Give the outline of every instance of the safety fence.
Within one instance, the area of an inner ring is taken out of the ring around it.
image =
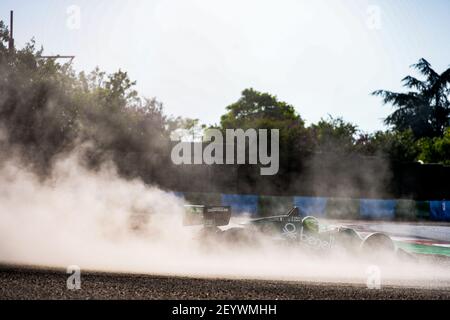
[[[288,196],[267,196],[251,195],[200,193],[176,193],[176,195],[183,198],[188,202],[192,204],[218,205],[231,206],[234,215],[248,215],[254,217],[260,217],[285,214],[291,207],[297,206],[302,216],[306,216],[310,215],[322,218],[337,219],[393,220],[400,220],[411,221],[420,220],[443,221],[450,221],[450,200],[442,200],[418,201],[406,199],[361,199],[339,198]]]

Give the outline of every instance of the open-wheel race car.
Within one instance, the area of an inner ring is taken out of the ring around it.
[[[222,206],[185,206],[185,215],[183,221],[184,226],[204,225],[198,237],[205,239],[213,239],[233,244],[240,244],[255,245],[262,236],[282,245],[297,245],[307,250],[322,252],[339,248],[354,253],[372,253],[381,251],[391,253],[396,252],[396,246],[389,236],[380,232],[361,232],[345,226],[320,224],[318,219],[310,216],[302,217],[298,208],[294,207],[286,214],[253,219],[248,220],[238,226],[225,229],[218,228],[230,225],[231,208]]]

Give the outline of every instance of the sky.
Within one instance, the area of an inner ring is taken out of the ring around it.
[[[156,98],[163,103],[167,114],[200,119],[205,124],[218,124],[226,106],[238,100],[242,91],[251,87],[259,91],[268,92],[293,105],[308,125],[330,115],[351,121],[367,132],[384,129],[383,120],[393,109],[389,106],[383,106],[380,99],[369,94],[376,89],[401,90],[401,79],[408,74],[416,75],[409,67],[424,56],[439,73],[450,66],[450,0],[282,0],[278,1],[254,0],[70,0],[0,0],[0,18],[9,24],[9,10],[15,10],[15,44],[20,47],[33,37],[45,49],[44,54],[75,55],[74,68],[78,71],[90,71],[97,66],[111,73],[120,69],[128,72],[131,78],[137,81],[137,88],[141,95]]]

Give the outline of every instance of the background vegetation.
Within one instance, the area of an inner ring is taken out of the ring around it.
[[[112,74],[107,74],[98,68],[89,73],[76,73],[69,64],[62,64],[55,60],[41,58],[43,50],[36,48],[34,39],[23,48],[8,50],[8,29],[0,21],[0,141],[5,155],[10,150],[19,151],[36,171],[45,176],[55,158],[81,145],[85,146],[85,163],[95,170],[106,159],[113,160],[124,177],[140,177],[148,183],[163,183],[165,178],[170,176],[170,135],[175,129],[184,128],[195,132],[206,128],[195,119],[185,119],[169,116],[164,112],[163,104],[154,98],[144,98],[139,95],[126,72],[120,70]],[[336,160],[341,156],[379,157],[394,162],[414,162],[450,164],[450,68],[441,73],[436,72],[426,60],[421,59],[413,67],[421,73],[422,79],[407,76],[402,80],[407,92],[399,93],[381,90],[372,93],[381,98],[383,103],[392,105],[396,110],[385,119],[387,130],[371,133],[363,132],[357,125],[340,118],[325,117],[317,123],[307,126],[295,107],[269,93],[259,92],[251,88],[244,90],[239,100],[225,108],[225,113],[216,127],[223,129],[232,128],[280,128],[281,172],[286,174],[306,161],[322,154],[332,155]]]

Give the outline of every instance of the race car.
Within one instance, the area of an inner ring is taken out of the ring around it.
[[[414,233],[412,225],[403,225],[403,229],[396,225],[389,231],[385,225],[378,223],[357,223],[353,222],[337,225],[333,225],[320,223],[315,217],[301,217],[298,208],[294,207],[286,215],[274,216],[250,220],[246,224],[246,230],[256,229],[261,231],[265,234],[271,234],[276,238],[299,244],[315,251],[342,248],[353,253],[360,253],[375,256],[379,253],[386,255],[394,255],[398,257],[408,259],[429,258],[447,261],[450,256],[450,243],[447,238],[438,240],[436,234],[427,233],[429,237],[423,237],[427,234]],[[417,226],[423,231],[425,227],[421,225]],[[383,232],[386,229],[389,233]],[[404,228],[409,229],[405,232]]]
[[[320,251],[342,248],[348,251],[372,253],[376,251],[383,251],[387,253],[395,252],[396,248],[393,241],[386,234],[378,232],[357,232],[355,229],[340,225],[328,225],[320,223],[318,219],[312,216],[302,217],[298,207],[293,207],[287,214],[275,216],[254,219],[247,221],[243,228],[272,235],[275,239],[301,245],[303,247],[311,250]]]
[[[239,226],[222,230],[218,227],[223,227],[229,225],[231,214],[231,208],[220,206],[185,206],[186,211],[183,221],[184,226],[202,225],[204,226],[199,235],[200,239],[213,239],[233,244],[246,245],[257,245],[262,237],[271,239],[276,243],[284,245],[298,245],[308,250],[320,252],[340,248],[353,252],[366,252],[372,254],[377,251],[395,252],[396,248],[393,241],[385,234],[378,232],[358,232],[351,228],[343,226],[335,226],[320,224],[316,217],[301,217],[298,207],[293,207],[287,214],[254,219],[250,219]]]

